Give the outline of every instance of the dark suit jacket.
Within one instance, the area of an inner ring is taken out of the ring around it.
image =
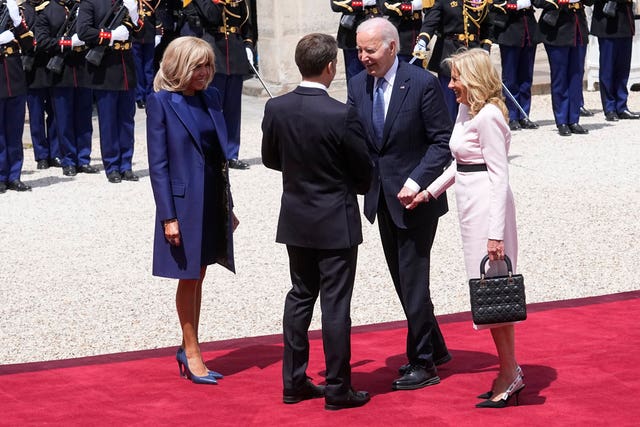
[[[201,248],[202,237],[205,159],[200,141],[200,130],[182,94],[173,92],[161,91],[152,94],[147,100],[147,142],[150,178],[156,205],[156,214],[154,246],[153,275],[175,278],[190,279],[198,278],[200,274]],[[227,134],[218,91],[211,87],[200,93],[214,123],[222,153],[227,153]],[[181,237],[181,247],[170,246],[164,235],[163,220],[178,218]],[[226,221],[227,237],[227,258],[218,262],[234,272],[232,237],[232,224],[229,218],[219,219]],[[227,212],[232,212],[232,203],[227,178],[226,188],[229,204]]]
[[[283,189],[276,241],[283,244],[316,249],[346,249],[362,243],[361,222],[356,193],[364,194],[370,186],[372,165],[368,154],[363,126],[354,110],[350,110],[346,105],[332,98],[323,89],[299,87],[292,92],[267,101],[263,120],[262,161],[266,167],[282,171]]]
[[[436,218],[446,213],[448,209],[446,197],[441,197],[426,204],[421,204],[413,210],[406,210],[397,199],[397,195],[409,177],[424,188],[443,172],[444,167],[451,161],[449,142],[452,128],[438,80],[430,73],[420,68],[400,61],[398,68],[384,126],[382,146],[378,148],[372,125],[373,86],[374,78],[364,71],[353,77],[349,82],[349,105],[356,107],[369,135],[369,147],[374,166],[372,185],[365,197],[364,214],[370,222],[374,223],[380,195],[384,196],[394,222],[399,228],[411,228],[424,223],[425,218]]]

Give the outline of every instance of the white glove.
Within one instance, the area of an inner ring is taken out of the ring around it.
[[[375,0],[363,0],[363,6],[375,6],[377,5],[377,1]]]
[[[245,48],[245,49],[247,57],[248,60],[251,65],[254,65],[254,57],[252,49],[248,47]]]
[[[423,8],[423,0],[412,0],[412,7],[413,11],[422,10]]]
[[[16,0],[7,0],[6,3],[7,8],[10,16],[12,20],[14,27],[18,27],[21,24],[22,20],[18,6],[16,2]]]
[[[138,9],[138,5],[136,0],[123,0],[123,4],[127,9],[132,22],[132,23],[137,25],[137,23],[139,19]]]
[[[531,1],[529,0],[517,0],[517,10],[525,9],[531,7]]]
[[[582,0],[569,0],[569,3],[577,3],[581,1]]]
[[[414,47],[413,51],[414,53],[414,57],[416,53],[425,54],[426,54],[427,50],[427,44],[423,39],[419,39],[415,46]]]
[[[0,45],[6,44],[9,43],[14,40],[15,37],[12,31],[8,30],[3,31],[5,32],[0,33]]]
[[[71,45],[72,47],[76,47],[85,45],[85,42],[79,39],[78,35],[77,34],[73,34],[71,38]]]
[[[121,25],[112,30],[111,35],[111,41],[123,41],[128,40],[129,36],[129,32],[127,28],[123,25]]]
[[[154,47],[156,47],[160,44],[162,37],[162,35],[155,35],[154,42]]]

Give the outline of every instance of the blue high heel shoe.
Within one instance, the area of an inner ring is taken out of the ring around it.
[[[216,379],[220,379],[224,378],[223,374],[220,373],[216,371],[210,370],[208,370],[210,376],[211,376]],[[181,366],[180,363],[181,359],[179,357],[180,353],[184,353],[184,349],[180,346],[178,350],[177,349],[176,359],[179,363],[179,367]],[[186,375],[182,372],[182,368],[180,371],[180,375],[186,378]]]
[[[190,370],[188,365],[188,361],[184,349],[180,348],[176,354],[176,358],[179,368],[179,372],[181,376],[191,380],[193,383],[200,384],[210,384],[214,385],[217,384],[217,380],[210,372],[206,375],[202,376],[197,376],[193,374]]]

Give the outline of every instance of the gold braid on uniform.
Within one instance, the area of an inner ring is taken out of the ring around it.
[[[464,43],[468,48],[470,36],[468,29],[469,23],[473,24],[477,28],[479,33],[480,26],[488,14],[488,2],[482,0],[475,6],[473,0],[463,0],[463,13]],[[471,14],[475,14],[475,17]]]

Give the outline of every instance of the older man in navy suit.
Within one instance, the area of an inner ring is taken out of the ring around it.
[[[286,297],[283,322],[284,354],[283,363],[284,403],[293,403],[325,395],[326,409],[335,410],[365,405],[369,398],[367,392],[356,392],[351,387],[350,354],[350,305],[356,269],[357,249],[362,240],[360,215],[356,193],[364,194],[370,186],[372,165],[368,155],[363,126],[357,117],[357,112],[329,96],[327,90],[336,74],[337,41],[331,36],[317,33],[302,37],[296,48],[295,59],[303,78],[302,83],[292,92],[267,102],[263,122],[262,158],[265,166],[282,172],[283,192],[276,241],[287,245],[292,285]],[[314,303],[321,294],[322,330],[326,363],[326,386],[324,390],[310,381],[306,375],[309,353],[308,328],[312,317]]]
[[[366,196],[364,210],[367,218],[372,224],[377,216],[386,261],[408,322],[407,351],[408,363],[400,368],[401,377],[392,383],[392,389],[415,389],[438,383],[439,379],[435,365],[447,362],[451,358],[435,318],[429,290],[430,251],[435,235],[439,217],[448,211],[446,198],[442,197],[420,206],[418,211],[405,209],[419,191],[439,176],[452,157],[448,146],[452,126],[438,81],[435,77],[422,69],[397,60],[399,37],[395,27],[385,19],[374,18],[359,25],[357,32],[357,49],[365,70],[349,81],[349,104],[356,107],[370,135],[369,151],[375,164],[372,184]]]

